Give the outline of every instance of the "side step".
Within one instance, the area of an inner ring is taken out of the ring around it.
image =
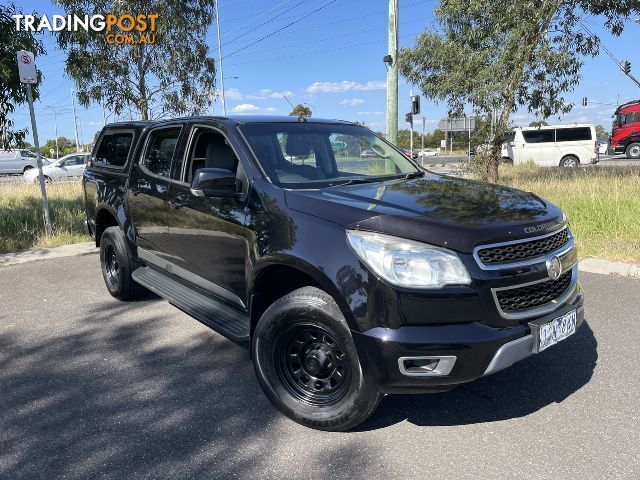
[[[199,321],[232,340],[238,342],[249,342],[250,320],[247,314],[224,304],[196,291],[181,283],[149,267],[139,267],[132,274],[132,278],[137,282],[168,301],[172,304]]]

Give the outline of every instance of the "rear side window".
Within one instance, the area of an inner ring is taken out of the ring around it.
[[[155,175],[166,177],[170,177],[171,164],[181,130],[181,127],[165,128],[153,131],[149,135],[146,149],[141,163],[145,169]]]
[[[553,128],[548,130],[536,130],[524,131],[522,132],[524,139],[526,143],[550,143],[554,142],[554,132]]]
[[[592,140],[592,133],[590,127],[580,127],[578,128],[565,128],[556,130],[556,134],[557,142],[578,141]]]
[[[97,150],[95,161],[96,164],[119,167],[124,166],[127,160],[133,139],[133,133],[129,132],[124,132],[120,133],[109,133],[104,135]]]

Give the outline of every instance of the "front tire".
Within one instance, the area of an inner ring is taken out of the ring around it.
[[[640,144],[639,142],[635,142],[630,144],[629,144],[626,149],[626,154],[627,158],[636,160],[640,158]]]
[[[314,287],[303,287],[288,294],[273,303],[263,314],[256,327],[252,341],[252,353],[256,375],[263,390],[272,403],[282,412],[296,422],[311,428],[330,431],[343,431],[353,428],[369,417],[379,404],[383,396],[364,378],[350,331],[339,308],[331,296]]]
[[[110,227],[105,229],[101,237],[100,246],[100,261],[103,278],[110,294],[115,298],[122,300],[128,300],[136,297],[140,295],[143,288],[130,277],[136,266],[127,249],[124,236],[119,227]]]

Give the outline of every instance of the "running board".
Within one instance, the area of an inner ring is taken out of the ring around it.
[[[219,333],[236,342],[249,342],[250,320],[247,314],[198,292],[150,267],[139,267],[132,274],[132,278],[138,283],[165,299],[178,308]]]

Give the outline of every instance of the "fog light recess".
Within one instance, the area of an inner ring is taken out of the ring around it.
[[[400,357],[398,360],[399,369],[403,375],[412,376],[444,376],[450,373],[456,361],[456,356],[424,356],[420,357]]]

